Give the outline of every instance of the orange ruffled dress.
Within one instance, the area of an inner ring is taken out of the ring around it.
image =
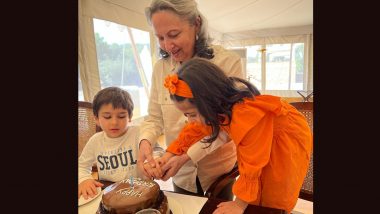
[[[239,198],[251,204],[288,210],[289,214],[296,204],[301,187],[308,168],[312,147],[312,135],[310,129],[304,116],[288,103],[281,101],[279,97],[267,95],[255,96],[255,100],[246,98],[243,102],[234,105],[232,111],[232,120],[229,127],[223,127],[235,143],[237,150],[237,158],[240,175],[233,187],[233,193]],[[203,131],[196,131],[201,126],[189,126],[186,132],[180,134],[178,138],[166,150],[178,155],[186,152],[189,147],[210,133],[210,129],[203,128]],[[183,140],[186,133],[198,133],[197,137],[188,137],[187,140]]]
[[[168,146],[167,151],[177,155],[180,155],[186,153],[190,146],[197,142],[201,140],[205,137],[210,135],[211,133],[211,128],[210,126],[206,126],[199,123],[193,122],[189,123],[187,123],[181,131],[178,137]]]

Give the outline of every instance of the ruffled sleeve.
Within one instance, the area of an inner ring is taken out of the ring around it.
[[[202,125],[203,124],[192,122],[194,123],[189,123],[185,125],[185,126],[181,131],[177,138],[169,145],[166,151],[170,152],[174,154],[179,155],[186,153],[190,146],[199,141],[205,137],[210,135],[211,133],[211,128],[210,126]]]
[[[263,167],[267,165],[270,159],[273,135],[273,126],[274,114],[267,114],[262,116],[248,132],[244,134],[237,146],[237,152],[238,164],[240,175],[233,187],[233,193],[239,198],[249,203],[253,202],[257,199],[260,189],[260,183],[259,178],[262,172]]]

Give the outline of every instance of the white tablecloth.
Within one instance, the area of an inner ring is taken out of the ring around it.
[[[205,203],[206,203],[207,199],[206,197],[200,197],[187,195],[170,192],[165,192],[164,190],[165,195],[172,198],[181,205],[182,210],[183,214],[198,214],[202,208]],[[174,213],[172,214],[176,214],[178,213]]]
[[[312,202],[305,200],[299,198],[295,207],[292,212],[294,214],[313,214],[313,202]]]

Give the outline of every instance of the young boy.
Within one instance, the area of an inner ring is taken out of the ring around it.
[[[116,87],[108,87],[98,92],[94,98],[93,103],[93,111],[97,125],[100,126],[103,131],[95,134],[91,137],[85,146],[78,160],[78,199],[82,194],[85,199],[96,196],[96,188],[104,185],[97,181],[91,176],[92,165],[96,162],[99,176],[99,180],[105,180],[114,182],[131,177],[138,177],[136,161],[137,163],[138,140],[139,128],[136,126],[127,126],[131,120],[134,106],[130,94],[126,91]]]

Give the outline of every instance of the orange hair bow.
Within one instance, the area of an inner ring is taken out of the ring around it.
[[[193,98],[193,95],[191,90],[187,83],[184,81],[179,79],[177,74],[171,74],[173,75],[168,75],[165,79],[164,86],[169,89],[170,94],[175,95],[173,94],[187,98]]]

